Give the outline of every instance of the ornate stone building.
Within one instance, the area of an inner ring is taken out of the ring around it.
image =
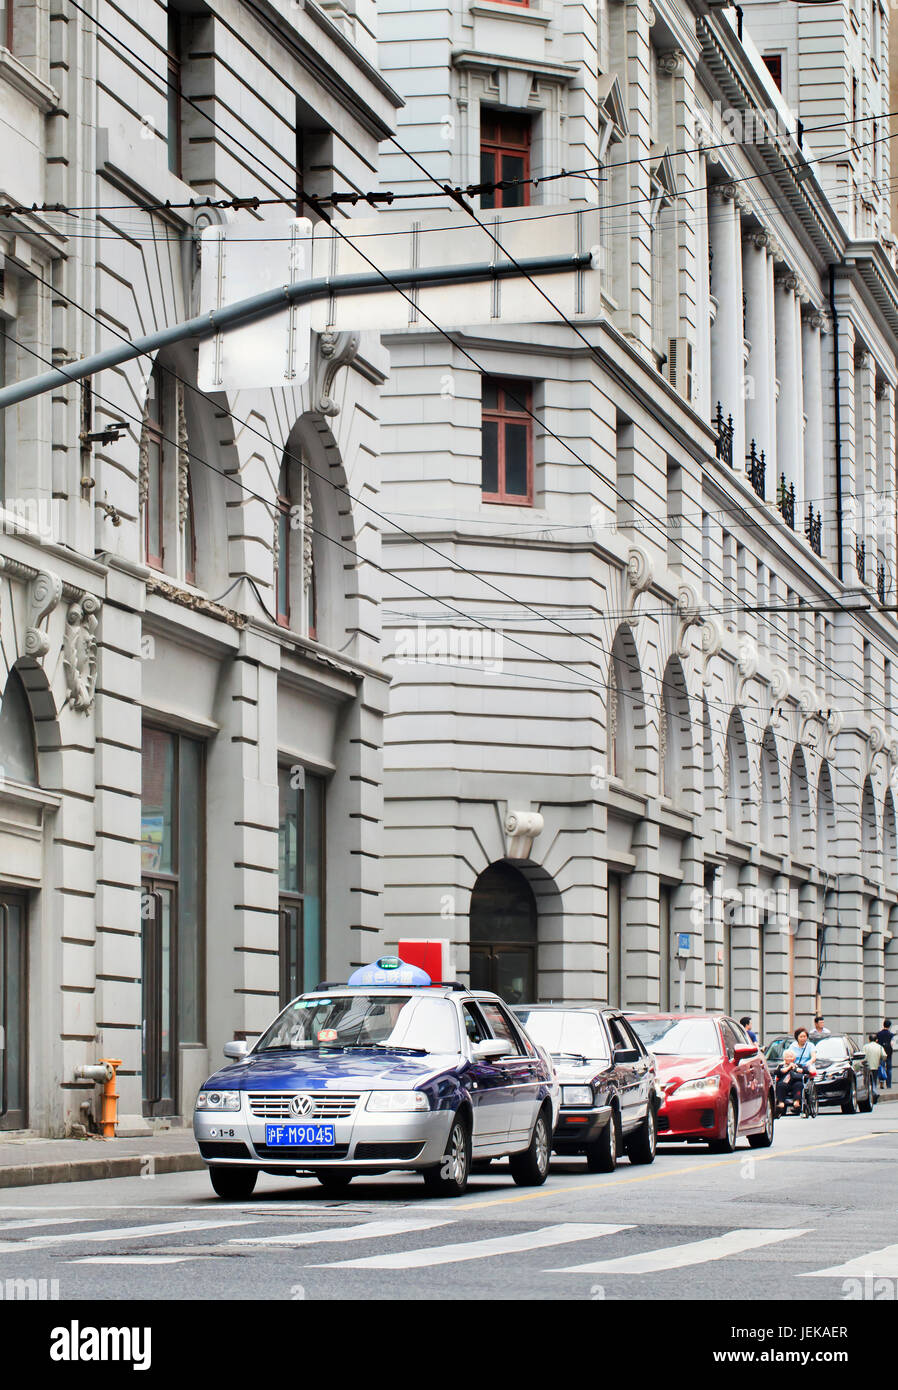
[[[387,692],[379,655],[380,544],[376,517],[379,390],[389,363],[375,335],[315,338],[311,378],[302,388],[203,395],[196,390],[196,351],[190,343],[7,410],[3,424],[0,607],[0,1127],[57,1134],[89,1119],[95,1094],[74,1069],[101,1056],[122,1059],[118,1087],[124,1130],[191,1115],[195,1090],[232,1036],[257,1035],[285,996],[372,955],[380,921],[381,720]],[[373,0],[354,3],[147,3],[127,12],[101,2],[93,19],[66,3],[8,0],[0,64],[0,118],[4,124],[0,275],[4,380],[17,379],[195,314],[199,230],[217,219],[254,216],[255,198],[271,221],[273,248],[306,195],[370,186],[398,99],[377,72]],[[205,200],[250,200],[248,210],[197,208]],[[40,211],[45,203],[80,211]]]
[[[392,0],[380,7],[381,69],[406,100],[381,170],[386,185],[443,206],[442,185],[461,186],[479,217],[497,207],[600,203],[604,315],[577,332],[547,305],[544,323],[442,335],[423,325],[388,339],[393,369],[383,395],[385,553],[394,576],[385,593],[385,644],[394,651],[386,750],[386,936],[451,936],[461,974],[517,997],[600,1000],[636,1007],[711,1007],[751,1013],[766,1033],[810,1016],[819,998],[831,1026],[859,1030],[898,1010],[898,872],[894,796],[898,733],[894,702],[896,643],[895,385],[898,374],[898,288],[888,200],[888,12],[867,0],[826,7],[746,2],[739,10],[688,0],[601,0],[594,11],[558,0],[519,4],[461,0],[441,12]],[[491,660],[464,660],[439,629],[492,630]],[[405,578],[467,615],[461,620],[403,586]]]

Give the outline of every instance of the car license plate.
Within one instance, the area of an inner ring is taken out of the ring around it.
[[[333,1124],[266,1124],[266,1145],[270,1147],[275,1146],[299,1147],[304,1146],[331,1146],[335,1144],[335,1128]]]

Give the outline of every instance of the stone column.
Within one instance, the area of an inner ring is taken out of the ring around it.
[[[803,481],[803,445],[801,423],[803,400],[801,373],[801,348],[799,326],[799,303],[796,296],[799,281],[793,273],[786,271],[776,277],[774,290],[775,302],[776,363],[779,388],[776,415],[777,453],[777,475],[772,485],[775,490],[784,476],[786,488],[795,487],[797,513]]]
[[[721,966],[724,954],[724,908],[722,892],[722,873],[716,866],[706,879],[705,898],[705,1006],[708,1010],[719,1010],[723,1008],[724,994]]]
[[[817,940],[820,916],[819,892],[815,884],[805,883],[800,887],[798,896],[799,908],[792,954],[793,978],[791,1007],[785,1026],[791,1030],[795,1020],[811,1018],[816,1011],[817,959]]]
[[[776,341],[775,287],[774,280],[775,262],[781,258],[782,252],[778,244],[771,238],[769,242],[765,266],[766,276],[766,298],[771,360],[771,369],[768,379],[769,403],[769,436],[766,451],[766,466],[768,497],[775,499],[778,477],[777,464],[778,452],[777,423],[778,379],[780,366],[779,347]]]
[[[721,184],[709,188],[709,223],[711,247],[713,252],[712,291],[718,305],[711,332],[712,388],[712,413],[720,401],[725,419],[732,413],[734,426],[733,457],[735,468],[740,468],[745,452],[744,406],[742,373],[743,357],[742,269],[741,258],[741,218],[735,184]]]
[[[705,972],[703,967],[705,944],[704,883],[704,864],[701,836],[690,836],[683,843],[680,858],[683,879],[671,895],[670,931],[674,942],[681,932],[690,935],[690,953],[685,959],[685,966],[681,968],[674,950],[670,978],[672,1008],[680,1009],[681,993],[685,1009],[701,1009],[705,1007]]]
[[[878,485],[880,492],[877,510],[877,527],[880,552],[885,563],[886,569],[887,603],[898,602],[898,585],[896,545],[895,452],[895,435],[894,424],[895,396],[894,387],[884,379],[879,379],[876,388],[877,401],[878,451]]]
[[[806,420],[804,435],[804,480],[802,506],[802,533],[810,502],[815,514],[823,514],[825,489],[823,451],[823,391],[821,349],[821,335],[825,320],[819,310],[812,310],[802,318],[802,371],[803,407]]]
[[[898,1014],[898,907],[892,906],[889,915],[889,934],[884,941],[884,993],[885,997],[884,1016],[892,1018],[893,1022]],[[882,1020],[877,1021],[877,1032]]]
[[[749,358],[745,408],[746,414],[746,453],[753,438],[758,452],[768,451],[771,432],[770,409],[772,396],[773,360],[773,325],[768,319],[767,285],[768,233],[763,230],[756,230],[749,233],[743,244],[743,270],[746,301],[746,316],[745,333],[751,345]],[[766,496],[771,497],[771,475],[768,467],[765,482]]]
[[[626,888],[621,901],[621,977],[622,1007],[657,1009],[659,970],[659,882],[660,828],[657,822],[643,818],[634,829],[631,847],[636,859],[635,866],[625,879]]]
[[[875,585],[877,548],[877,518],[878,514],[875,409],[875,365],[871,352],[861,348],[856,354],[855,361],[858,377],[858,398],[856,402],[856,497],[859,533],[865,545],[865,579],[868,584]]]
[[[777,875],[774,880],[774,900],[767,914],[766,921],[762,918],[759,925],[764,938],[761,942],[761,966],[759,1019],[763,1019],[763,1031],[766,1036],[788,1029],[791,1017],[790,962],[790,948],[793,925],[790,915],[790,879],[788,875]]]
[[[885,1012],[885,985],[884,956],[885,944],[886,904],[878,899],[869,905],[869,928],[863,932],[863,1011],[861,1017],[862,1028],[867,1031],[878,1030],[884,1017],[889,1016]]]
[[[759,1017],[761,997],[761,975],[759,917],[759,877],[757,865],[743,864],[739,871],[739,888],[742,901],[736,905],[730,935],[730,973],[731,985],[730,1012],[737,1016],[746,1012]]]

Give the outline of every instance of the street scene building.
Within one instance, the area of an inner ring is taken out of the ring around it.
[[[6,1],[1,46],[0,386],[197,314],[201,231],[221,223],[270,221],[272,256],[292,216],[353,218],[348,193],[383,224],[441,209],[465,225],[499,211],[546,220],[547,251],[584,209],[599,205],[602,317],[572,326],[548,299],[539,323],[514,321],[514,281],[502,286],[508,318],[447,333],[422,318],[406,331],[313,334],[309,380],[292,388],[199,392],[196,347],[189,340],[6,409],[0,435],[0,1080],[0,1129],[57,1135],[94,1122],[95,1091],[75,1068],[115,1057],[123,1132],[190,1119],[195,1093],[231,1038],[254,1040],[286,1000],[411,938],[449,939],[459,977],[506,997],[750,1012],[766,1035],[824,1008],[831,1026],[859,1032],[898,1010],[898,784],[895,391],[898,380],[898,246],[890,230],[888,11],[875,0],[711,7],[702,0],[463,1],[441,8],[395,0],[145,0],[130,9]]]

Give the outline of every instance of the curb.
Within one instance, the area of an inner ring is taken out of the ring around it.
[[[15,1187],[84,1181],[100,1181],[118,1177],[155,1176],[181,1172],[202,1170],[206,1165],[198,1153],[151,1154],[66,1161],[55,1163],[23,1164],[0,1167],[0,1189]]]

